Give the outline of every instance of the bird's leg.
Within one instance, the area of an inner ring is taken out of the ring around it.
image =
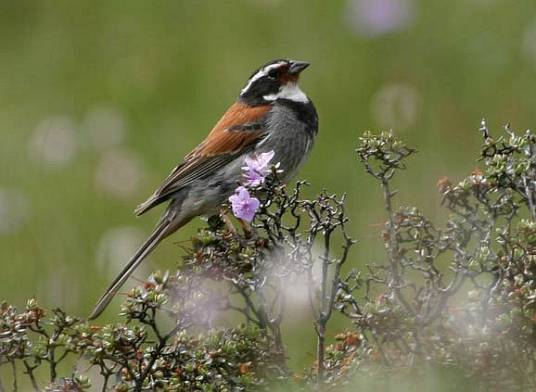
[[[237,231],[231,220],[229,216],[229,212],[227,208],[222,208],[220,211],[220,216],[225,225],[229,231],[233,234],[237,234]]]
[[[222,208],[220,211],[220,216],[225,225],[230,232],[234,234],[238,234],[237,230],[232,221],[229,215],[229,210],[226,208]],[[237,219],[244,233],[245,238],[249,239],[253,237],[255,230],[247,221],[241,219]]]
[[[239,222],[243,230],[245,238],[250,239],[252,238],[255,233],[255,230],[247,221],[240,219],[239,218]]]

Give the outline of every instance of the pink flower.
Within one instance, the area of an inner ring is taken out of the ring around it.
[[[244,171],[243,176],[245,181],[244,185],[250,187],[254,187],[258,186],[264,182],[265,178],[270,172],[270,167],[269,165],[275,154],[274,150],[269,152],[260,154],[252,156],[246,156],[245,161],[246,166],[242,167]]]
[[[229,197],[233,213],[237,218],[250,222],[253,220],[255,214],[259,207],[260,203],[258,199],[254,197],[251,197],[248,191],[245,187],[241,186],[236,189],[235,194]]]

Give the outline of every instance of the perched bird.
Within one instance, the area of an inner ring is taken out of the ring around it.
[[[280,59],[268,62],[253,73],[246,83],[237,100],[224,114],[205,139],[176,166],[155,192],[135,210],[136,215],[141,215],[157,205],[169,201],[169,205],[151,235],[132,257],[98,302],[88,319],[93,319],[100,315],[120,288],[140,263],[163,239],[179,229],[195,217],[202,215],[208,216],[218,214],[222,205],[233,193],[240,181],[245,158],[254,154],[275,151],[274,162],[280,162],[284,181],[293,176],[310,151],[318,129],[318,119],[315,107],[298,85],[299,74],[310,64],[300,61]]]

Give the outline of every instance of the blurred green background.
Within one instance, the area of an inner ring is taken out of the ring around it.
[[[136,220],[132,208],[145,199],[183,156],[200,141],[235,98],[252,71],[271,58],[286,57],[310,61],[313,65],[302,75],[301,86],[316,104],[320,118],[320,132],[314,151],[299,176],[311,180],[310,194],[325,188],[338,193],[347,192],[353,235],[360,240],[353,254],[353,263],[364,263],[381,256],[382,246],[379,237],[383,215],[380,192],[358,164],[354,151],[358,136],[364,131],[392,128],[421,153],[410,161],[409,171],[399,178],[400,203],[416,204],[433,217],[442,214],[435,183],[441,175],[457,179],[477,166],[475,159],[481,139],[477,129],[483,116],[496,134],[506,121],[519,130],[536,125],[536,3],[532,0],[325,0],[127,1],[0,1],[0,298],[19,305],[34,294],[46,307],[60,306],[77,315],[86,316],[99,295],[158,219],[159,210]],[[181,255],[174,241],[187,240],[200,224],[198,220],[164,243],[137,276],[142,279],[151,270],[173,268]],[[312,351],[300,353],[296,361],[312,358],[313,344],[311,323],[305,311],[288,325],[294,345],[309,343]]]

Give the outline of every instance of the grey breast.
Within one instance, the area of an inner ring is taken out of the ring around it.
[[[296,113],[287,106],[275,103],[267,118],[268,136],[260,143],[257,149],[260,152],[274,151],[275,155],[273,159],[274,163],[280,162],[280,166],[283,171],[283,177],[286,181],[293,177],[299,167],[307,155],[312,145],[312,139],[306,124],[298,120]]]

